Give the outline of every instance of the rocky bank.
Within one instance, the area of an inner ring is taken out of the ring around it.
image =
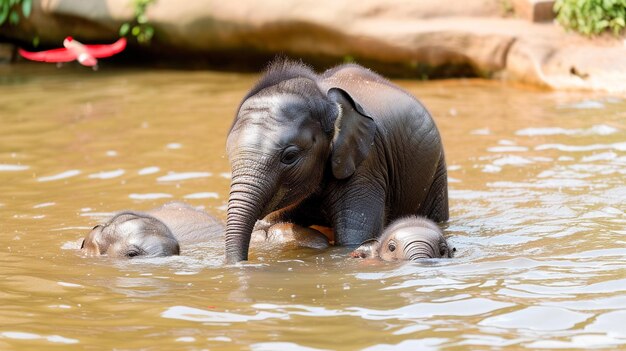
[[[158,0],[148,8],[147,18],[156,31],[152,43],[145,47],[134,43],[127,54],[142,53],[149,57],[163,56],[169,59],[192,60],[214,59],[241,62],[248,60],[263,61],[279,53],[302,58],[319,66],[329,65],[348,60],[355,60],[384,73],[398,76],[427,77],[473,75],[532,83],[556,89],[584,89],[626,94],[626,42],[622,39],[607,37],[589,39],[566,31],[551,21],[538,23],[527,20],[533,17],[533,6],[542,1],[516,0],[513,7],[504,7],[505,2],[496,0],[460,1],[358,0],[310,0],[288,1],[278,0],[196,1]],[[113,42],[119,35],[119,26],[134,19],[130,0],[34,0],[32,15],[14,27],[5,24],[0,30],[0,40],[28,47],[34,35],[38,35],[42,46],[59,46],[65,36],[70,35],[84,42]]]

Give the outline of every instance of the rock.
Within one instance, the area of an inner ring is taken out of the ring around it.
[[[551,21],[555,18],[554,9],[553,11],[555,0],[513,0],[513,9],[516,16],[520,18],[525,19],[531,22],[544,22]]]

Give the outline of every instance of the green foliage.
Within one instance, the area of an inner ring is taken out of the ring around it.
[[[500,3],[502,11],[505,16],[510,16],[514,14],[515,12],[515,10],[511,0],[501,0]]]
[[[154,29],[148,22],[146,11],[148,6],[155,2],[155,0],[132,0],[135,18],[132,22],[127,22],[122,24],[119,30],[120,36],[126,36],[130,34],[136,38],[139,43],[144,44],[148,44],[154,35]]]
[[[20,13],[25,18],[29,17],[32,9],[32,0],[0,0],[0,25],[3,25],[7,20],[12,25],[18,25],[20,18]]]
[[[611,30],[615,35],[619,35],[626,27],[626,0],[556,0],[554,9],[557,14],[556,18],[558,22],[566,28],[575,30],[583,34],[588,36],[600,33],[607,30]]]

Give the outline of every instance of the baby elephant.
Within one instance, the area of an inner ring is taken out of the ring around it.
[[[153,257],[180,255],[180,245],[184,245],[219,240],[223,241],[224,229],[223,223],[207,213],[180,202],[173,202],[145,212],[124,211],[115,215],[104,224],[95,226],[82,242],[81,250],[92,255],[105,255],[116,258]],[[328,248],[328,241],[324,235],[315,230],[287,223],[278,223],[269,228],[267,232],[261,232],[253,234],[253,241],[257,243],[265,242],[270,245],[282,245],[294,242],[299,246],[318,248]]]
[[[220,221],[206,213],[181,202],[173,202],[145,212],[129,211],[120,212],[104,223],[94,227],[84,240],[81,249],[91,255],[105,255],[116,258],[151,257],[178,255],[180,251],[180,245],[211,241],[222,236],[224,231],[224,226]]]
[[[363,243],[351,253],[351,257],[362,258],[379,258],[385,261],[401,261],[405,260],[412,261],[431,258],[452,257],[452,254],[455,249],[450,249],[444,236],[440,228],[433,222],[425,218],[413,216],[399,219],[393,222],[386,228],[378,239],[371,239]]]

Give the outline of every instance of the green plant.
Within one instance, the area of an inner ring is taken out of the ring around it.
[[[135,16],[133,22],[127,22],[122,24],[119,31],[120,36],[127,36],[129,33],[135,37],[140,44],[148,44],[154,35],[154,29],[148,22],[146,11],[148,6],[155,2],[155,0],[132,0]]]
[[[559,23],[566,28],[574,30],[588,36],[600,33],[606,30],[611,30],[615,35],[619,35],[626,27],[626,0],[556,0],[554,9],[557,14],[556,18]]]
[[[32,9],[32,0],[0,0],[0,25],[2,25],[8,20],[11,25],[18,25],[20,18],[20,11],[22,16],[26,18],[29,17]]]
[[[501,8],[503,12],[504,16],[510,16],[514,15],[515,11],[515,9],[512,3],[512,0],[501,0],[500,2]]]

